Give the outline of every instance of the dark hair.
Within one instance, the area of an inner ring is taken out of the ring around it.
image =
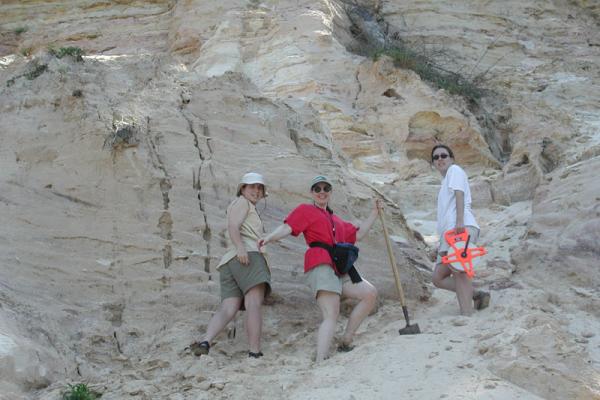
[[[442,144],[438,144],[434,146],[431,151],[431,159],[433,163],[433,158],[434,152],[436,149],[441,148],[445,149],[448,153],[450,157],[454,159],[454,156],[452,150],[446,145]]]

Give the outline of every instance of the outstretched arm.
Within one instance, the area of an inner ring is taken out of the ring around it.
[[[258,241],[258,246],[259,248],[267,244],[281,239],[291,234],[293,229],[288,225],[284,223],[278,227],[268,235]]]
[[[372,211],[365,221],[360,224],[359,229],[357,235],[357,241],[359,241],[366,236],[368,232],[372,226],[379,213],[383,208],[383,203],[381,199],[375,199],[374,206]]]

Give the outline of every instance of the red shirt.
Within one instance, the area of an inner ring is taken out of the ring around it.
[[[336,242],[343,242],[355,244],[356,240],[356,233],[359,228],[352,224],[314,205],[308,204],[301,204],[292,211],[286,218],[284,222],[292,228],[292,235],[297,236],[302,233],[307,244],[317,241],[332,245]],[[335,269],[331,258],[327,250],[316,247],[311,248],[309,247],[305,253],[304,268],[305,273],[319,265],[326,264],[331,266]],[[333,237],[332,222],[335,226],[335,241]]]

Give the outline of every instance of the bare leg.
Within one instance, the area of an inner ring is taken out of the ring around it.
[[[362,322],[375,307],[377,300],[377,291],[373,285],[364,279],[361,283],[354,284],[351,282],[346,282],[343,286],[342,295],[360,300],[351,313],[342,340],[344,344],[348,344],[352,343],[353,337],[356,331]]]
[[[253,287],[245,294],[244,303],[247,311],[246,316],[246,328],[249,344],[249,351],[256,353],[260,352],[260,341],[262,329],[262,305],[264,297],[265,288],[265,284],[260,284]]]
[[[213,338],[219,334],[223,329],[235,316],[240,307],[243,298],[231,297],[223,300],[217,313],[213,315],[208,325],[206,334],[204,335],[203,341],[211,342]]]
[[[321,290],[317,294],[317,303],[321,309],[323,320],[319,328],[318,332],[316,361],[319,362],[323,360],[327,357],[332,340],[335,333],[336,323],[339,313],[340,301],[340,297],[337,293]]]
[[[456,292],[461,314],[464,315],[471,315],[473,312],[473,289],[471,280],[467,277],[465,273],[453,272],[454,280],[456,287]]]
[[[451,291],[456,293],[459,304],[461,314],[466,315],[471,315],[473,311],[472,299],[473,295],[473,289],[471,280],[468,279],[465,273],[457,272],[451,270],[447,264],[437,264],[432,277],[432,282],[436,287]]]
[[[455,281],[452,275],[452,271],[447,264],[438,263],[435,268],[432,277],[432,281],[435,286],[439,288],[445,289],[451,291],[456,292],[456,286]]]

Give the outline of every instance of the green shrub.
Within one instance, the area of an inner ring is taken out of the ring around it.
[[[24,26],[21,26],[16,28],[12,31],[17,35],[20,35],[28,31],[28,28]]]
[[[6,85],[8,87],[13,86],[18,78],[24,77],[30,80],[34,80],[45,72],[48,68],[48,64],[40,64],[38,60],[34,59],[27,64],[27,72],[13,77],[7,80]]]
[[[22,75],[25,77],[29,80],[31,80],[35,79],[44,73],[48,68],[49,67],[45,64],[39,64],[36,62],[32,64],[32,69],[28,72]]]
[[[69,384],[67,391],[63,393],[62,400],[95,400],[101,397],[101,394],[90,390],[86,384],[81,383],[74,385]]]
[[[33,49],[30,47],[26,47],[21,49],[20,50],[20,54],[24,56],[25,57],[29,57],[32,53]]]
[[[444,70],[437,66],[426,56],[406,47],[397,44],[396,46],[388,47],[376,51],[373,56],[375,60],[384,55],[390,57],[398,67],[412,70],[418,74],[421,78],[450,93],[460,95],[471,101],[477,101],[483,96],[483,90],[472,82],[464,78],[460,74]]]
[[[57,49],[50,47],[48,50],[49,53],[59,59],[65,56],[69,56],[73,57],[77,61],[83,61],[83,56],[85,53],[81,48],[77,47],[62,47]]]
[[[104,143],[103,148],[113,151],[128,147],[137,146],[139,142],[138,135],[139,132],[138,129],[134,123],[128,124],[122,124],[115,128],[111,134],[107,136]]]

